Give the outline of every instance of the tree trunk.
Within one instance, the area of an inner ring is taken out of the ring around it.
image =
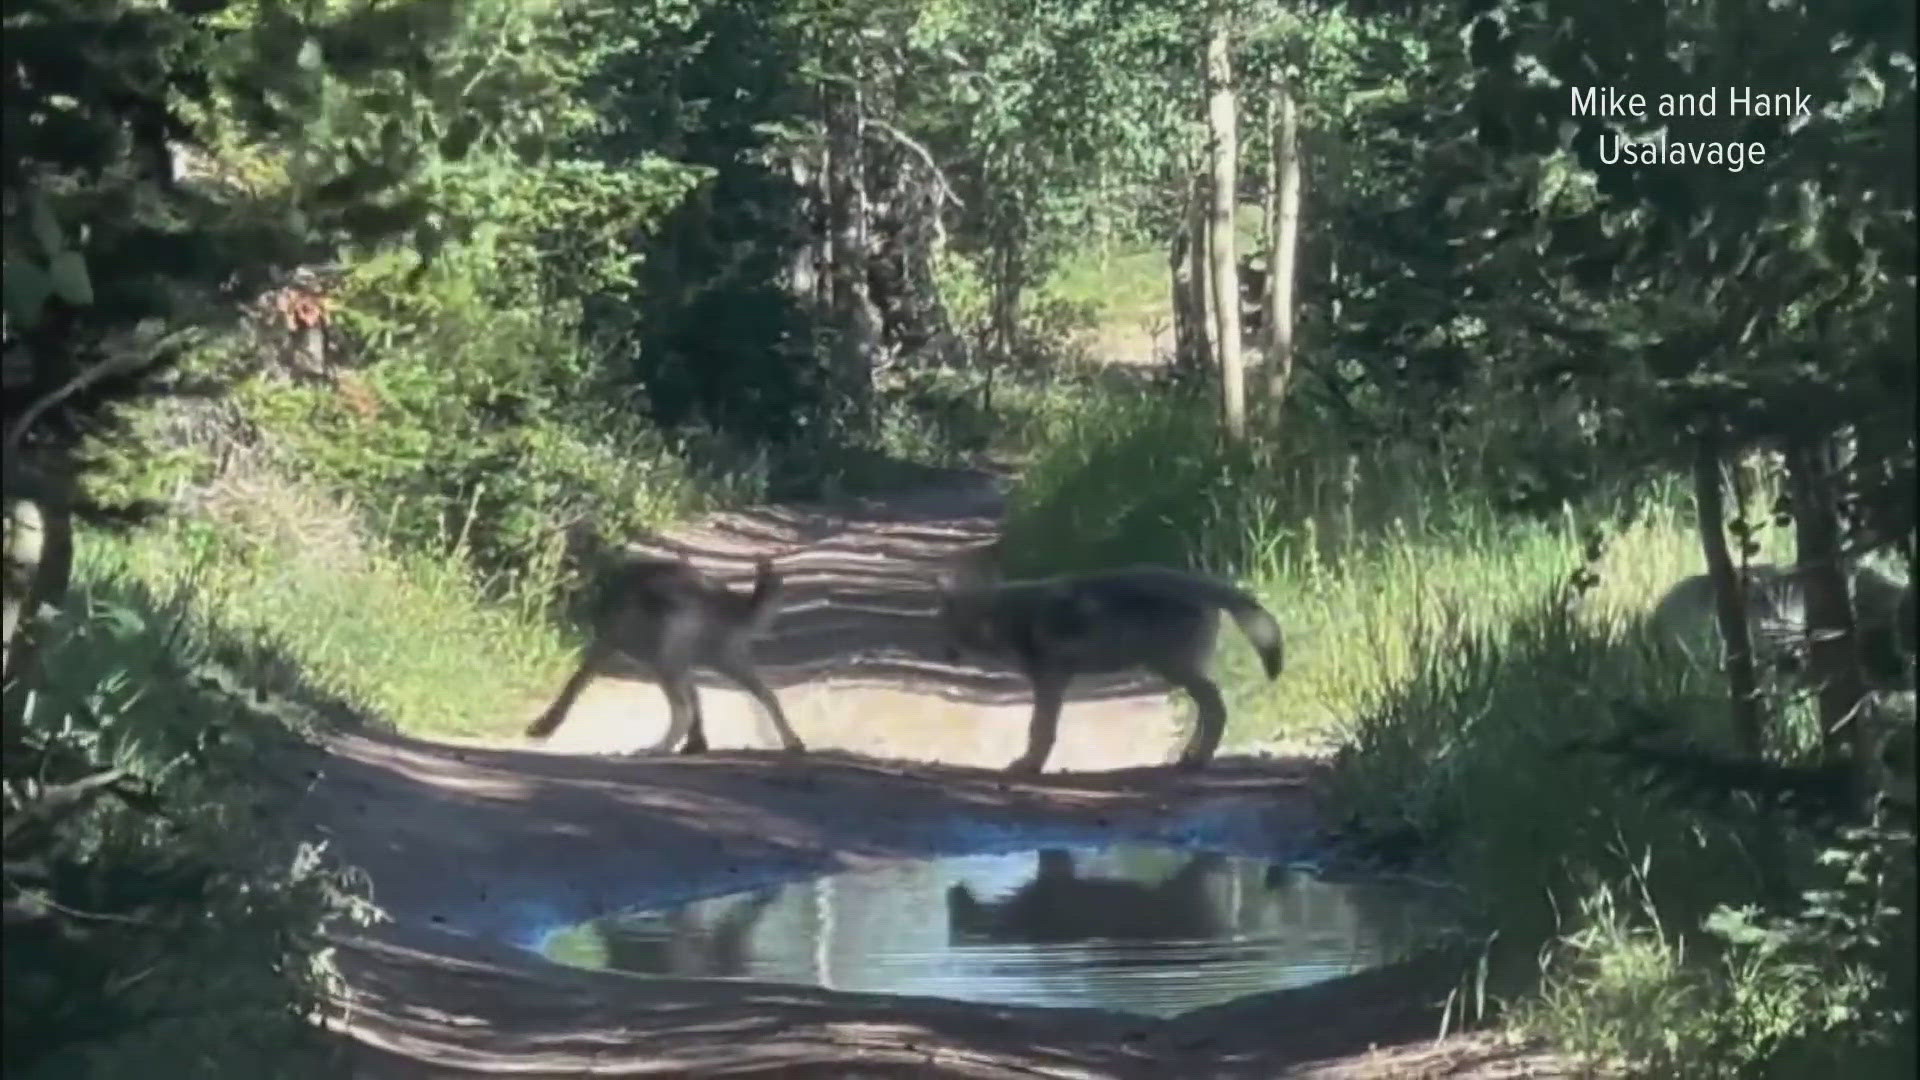
[[[1852,760],[1862,783],[1869,777],[1872,736],[1861,714],[1865,691],[1846,569],[1841,560],[1841,535],[1833,479],[1833,445],[1830,439],[1791,448],[1787,455],[1787,475],[1795,528],[1798,576],[1804,596],[1810,673],[1815,683],[1823,749],[1828,761],[1839,761],[1844,754]]]
[[[828,160],[827,176],[831,261],[828,270],[832,308],[838,336],[834,375],[851,423],[864,423],[871,398],[875,355],[878,344],[879,318],[867,289],[866,205],[860,95],[857,87],[837,82],[826,87]]]
[[[1170,245],[1169,260],[1174,320],[1176,366],[1193,373],[1208,373],[1214,365],[1210,332],[1211,310],[1206,282],[1208,278],[1206,191],[1206,178],[1195,171],[1182,185],[1182,212]]]
[[[994,345],[992,359],[998,363],[1012,362],[1018,349],[1019,314],[1022,270],[1019,242],[1008,227],[1002,231],[996,243],[992,264],[995,269],[990,302],[990,314]]]
[[[1189,292],[1185,303],[1192,317],[1190,340],[1193,350],[1188,359],[1193,371],[1211,376],[1217,364],[1213,346],[1213,307],[1210,289],[1210,235],[1208,207],[1208,182],[1204,174],[1196,170],[1188,184],[1186,214],[1188,235],[1186,281]]]
[[[1765,719],[1757,682],[1749,630],[1746,578],[1739,573],[1728,549],[1724,528],[1726,512],[1721,484],[1721,458],[1717,433],[1710,429],[1699,436],[1692,470],[1703,555],[1715,597],[1717,622],[1725,649],[1731,708],[1731,725],[1736,745],[1743,754],[1753,758],[1761,757]]]
[[[1277,404],[1285,399],[1290,384],[1294,355],[1294,286],[1301,193],[1296,104],[1283,77],[1276,80],[1272,106],[1275,118],[1268,190],[1268,289],[1266,318],[1268,330],[1268,395]]]
[[[1327,319],[1329,326],[1335,328],[1332,332],[1337,333],[1343,316],[1343,303],[1337,241],[1329,236],[1327,243],[1327,288],[1329,295],[1327,310]]]
[[[794,212],[796,235],[789,259],[788,288],[791,295],[804,307],[811,308],[819,302],[819,236],[816,227],[816,202],[819,195],[814,168],[808,160],[804,149],[796,148],[789,162],[790,176],[796,188]]]
[[[1183,215],[1172,233],[1168,250],[1168,264],[1173,336],[1172,365],[1177,368],[1188,367],[1194,351],[1193,339],[1197,317],[1191,308],[1191,289],[1189,255],[1191,236]]]
[[[1238,272],[1235,231],[1238,171],[1237,106],[1232,79],[1228,18],[1224,10],[1214,10],[1206,50],[1206,70],[1208,90],[1207,121],[1211,178],[1211,216],[1209,224],[1210,290],[1213,309],[1214,350],[1218,359],[1223,426],[1231,440],[1243,440],[1246,432],[1244,377],[1241,348]]]
[[[912,302],[916,332],[924,338],[923,350],[933,362],[943,366],[956,363],[964,352],[957,339],[936,271],[944,244],[943,209],[942,180],[930,175],[927,180],[915,185],[907,227],[904,232],[905,254],[904,269],[905,287]]]

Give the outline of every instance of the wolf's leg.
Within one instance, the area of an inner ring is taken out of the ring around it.
[[[1059,715],[1070,676],[1053,673],[1040,673],[1032,676],[1034,705],[1030,726],[1028,747],[1025,753],[1010,766],[1009,772],[1023,774],[1036,774],[1040,772],[1056,741]]]
[[[669,703],[670,717],[667,733],[649,750],[656,755],[670,753],[684,741],[683,752],[691,754],[705,752],[707,747],[697,693],[691,670],[684,668],[663,668],[659,673],[661,687]]]
[[[806,748],[789,723],[777,697],[760,677],[750,656],[729,649],[716,658],[715,670],[743,688],[762,706],[773,722],[784,750],[791,753],[803,752]]]
[[[667,731],[651,752],[661,754],[673,752],[677,746],[687,754],[703,753],[708,749],[694,675],[696,651],[699,645],[698,625],[690,620],[669,620],[660,628],[652,654],[650,665],[668,701],[670,717]]]
[[[1181,767],[1194,768],[1202,766],[1211,760],[1222,738],[1227,717],[1223,698],[1217,686],[1200,671],[1169,667],[1158,672],[1167,680],[1187,693],[1197,707],[1196,729],[1178,762]]]
[[[704,720],[700,706],[697,687],[690,670],[684,677],[684,693],[691,722],[686,740],[681,749],[682,754],[691,755],[704,754],[710,749],[704,731]]]
[[[596,643],[588,648],[586,656],[566,682],[557,698],[540,716],[529,725],[524,734],[529,738],[543,738],[552,734],[564,721],[572,706],[588,681],[594,677],[604,660],[604,651]]]

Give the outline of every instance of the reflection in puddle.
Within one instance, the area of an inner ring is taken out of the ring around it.
[[[705,900],[669,910],[623,914],[570,928],[550,938],[543,951],[559,962],[646,974],[801,983],[841,990],[926,995],[989,1003],[1089,1007],[1166,1017],[1254,992],[1302,986],[1395,960],[1437,928],[1432,896],[1379,882],[1331,883],[1254,859],[1151,845],[1118,845],[1088,850],[1059,849],[950,858],[850,873]]]

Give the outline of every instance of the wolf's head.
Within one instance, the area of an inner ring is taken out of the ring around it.
[[[942,635],[942,655],[948,663],[958,663],[966,653],[989,654],[997,651],[997,636],[993,629],[991,597],[994,581],[991,575],[972,566],[940,574],[933,582],[937,598],[935,616]]]

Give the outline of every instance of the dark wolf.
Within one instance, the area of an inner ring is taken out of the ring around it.
[[[947,894],[949,929],[953,936],[999,942],[1059,943],[1092,940],[1204,940],[1217,937],[1227,922],[1224,911],[1210,900],[1206,883],[1226,869],[1224,856],[1209,852],[1192,853],[1177,873],[1156,884],[1079,875],[1071,850],[1043,849],[1036,876],[1004,900],[982,901],[964,884],[952,885]]]
[[[646,558],[629,560],[606,579],[593,620],[593,637],[582,661],[551,706],[525,730],[528,737],[543,738],[559,727],[585,684],[620,656],[658,679],[671,709],[668,731],[650,752],[667,754],[684,741],[683,753],[702,753],[708,749],[693,675],[698,668],[714,671],[745,689],[768,712],[784,748],[791,753],[805,749],[788,722],[777,698],[758,675],[751,644],[773,622],[783,582],[767,558],[758,559],[752,592],[739,594],[708,578],[684,562]]]
[[[1246,592],[1208,576],[1160,567],[1140,566],[1037,580],[997,582],[979,575],[946,578],[939,582],[939,615],[951,657],[968,652],[1013,663],[1031,681],[1034,703],[1027,751],[1009,767],[1019,773],[1039,773],[1054,744],[1065,693],[1075,675],[1142,669],[1159,676],[1188,694],[1199,712],[1196,729],[1179,760],[1183,767],[1200,767],[1212,759],[1228,719],[1222,695],[1206,671],[1216,643],[1219,611],[1230,614],[1257,650],[1270,680],[1282,669],[1282,635],[1276,620]]]

